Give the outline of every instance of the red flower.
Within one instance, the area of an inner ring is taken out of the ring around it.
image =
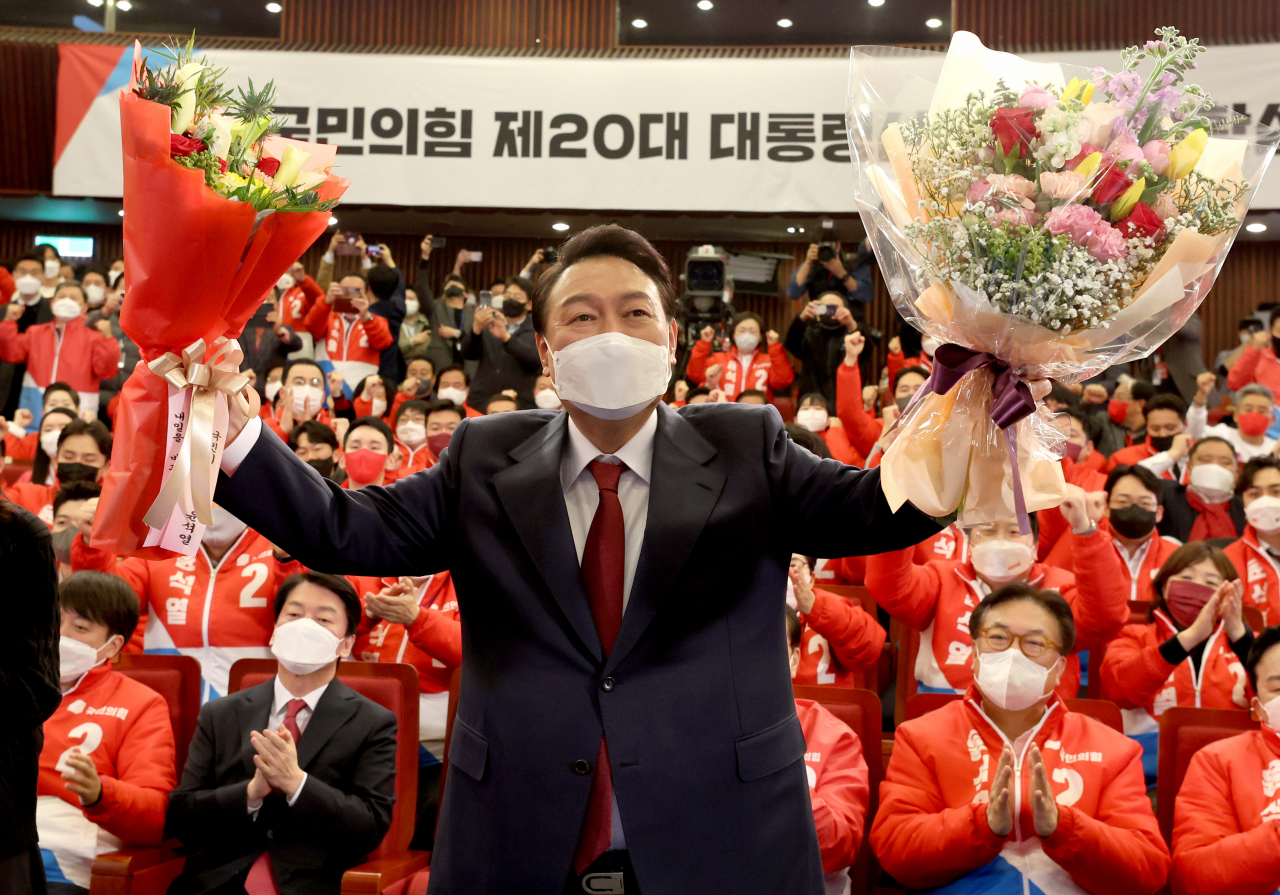
[[[1142,238],[1151,237],[1158,242],[1166,232],[1163,221],[1146,203],[1138,202],[1131,213],[1116,225],[1126,239],[1137,237]]]
[[[271,157],[264,156],[259,159],[256,168],[263,174],[270,177],[274,177],[278,171],[281,163],[279,159]]]
[[[1100,205],[1105,205],[1114,201],[1133,185],[1134,181],[1113,164],[1105,170],[1094,189],[1092,195],[1093,200]]]
[[[170,147],[170,157],[186,157],[205,150],[206,145],[203,140],[179,134],[171,134]]]
[[[1034,120],[1036,110],[1019,108],[1011,109],[997,109],[991,120],[990,125],[1001,154],[1014,158],[1021,158],[1028,154],[1030,141],[1040,136]]]

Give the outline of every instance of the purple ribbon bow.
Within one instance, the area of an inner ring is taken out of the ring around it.
[[[989,417],[1003,432],[1012,470],[1012,487],[1021,534],[1031,534],[1030,520],[1027,512],[1017,459],[1015,424],[1035,412],[1035,400],[1027,384],[1017,377],[1006,363],[988,353],[973,351],[948,342],[935,350],[932,373],[912,398],[899,420],[906,416],[916,404],[930,393],[946,394],[968,373],[984,367],[989,368],[995,376],[992,389],[994,395]]]

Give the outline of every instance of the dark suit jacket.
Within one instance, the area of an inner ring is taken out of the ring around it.
[[[344,870],[363,861],[380,843],[390,825],[395,796],[396,721],[393,714],[334,679],[322,695],[298,745],[299,766],[309,775],[293,807],[278,793],[266,797],[256,820],[247,812],[247,785],[255,770],[249,732],[267,727],[273,696],[273,681],[208,702],[202,709],[181,781],[170,797],[165,833],[196,849],[169,895],[191,895],[218,891],[220,887],[240,885],[256,857],[269,849],[275,877],[283,895],[338,894]]]
[[[1190,540],[1190,533],[1199,514],[1187,502],[1187,486],[1171,481],[1163,481],[1164,491],[1161,502],[1164,507],[1164,515],[1158,526],[1159,533],[1185,543]],[[1232,495],[1228,505],[1228,512],[1235,526],[1237,535],[1242,535],[1246,525],[1244,507],[1240,496]]]
[[[464,357],[479,361],[479,367],[470,385],[468,403],[482,413],[485,409],[485,404],[492,395],[511,388],[517,392],[519,405],[525,409],[534,407],[532,391],[541,367],[532,320],[527,316],[521,328],[505,342],[494,336],[487,328],[477,336],[470,325],[463,329],[461,346]]]
[[[281,440],[264,433],[233,477],[221,477],[217,501],[308,567],[341,573],[395,575],[451,569],[457,589],[464,637],[462,683],[431,877],[432,895],[497,895],[560,892],[568,875],[592,780],[576,762],[595,763],[602,732],[607,734],[614,784],[631,858],[645,895],[699,892],[822,893],[822,873],[804,765],[805,744],[792,696],[783,612],[790,554],[842,556],[903,548],[936,533],[938,525],[909,506],[892,515],[880,490],[878,470],[862,471],[814,455],[792,443],[775,408],[723,403],[672,409],[659,404],[645,539],[619,634],[606,661],[587,603],[559,477],[568,419],[564,412],[532,411],[463,420],[438,465],[388,487],[342,491],[299,460]]]

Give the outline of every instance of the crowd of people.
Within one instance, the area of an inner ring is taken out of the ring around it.
[[[792,556],[783,615],[795,684],[850,688],[879,665],[891,621],[919,636],[908,692],[957,695],[946,707],[899,725],[874,817],[863,742],[815,700],[797,699],[813,813],[828,893],[846,892],[859,849],[871,848],[883,869],[907,888],[951,887],[964,879],[986,891],[1155,893],[1170,879],[1176,891],[1272,890],[1280,881],[1280,846],[1267,829],[1280,815],[1280,626],[1280,616],[1280,465],[1275,390],[1280,387],[1280,314],[1275,322],[1242,321],[1241,346],[1195,377],[1193,394],[1117,370],[1076,386],[1054,385],[1042,412],[1061,433],[1067,500],[1034,516],[1028,531],[1014,517],[963,530],[952,524],[917,547],[868,556]],[[395,718],[338,681],[341,662],[410,663],[419,677],[419,780],[414,848],[431,848],[451,676],[462,663],[462,627],[451,573],[409,577],[332,576],[310,570],[219,506],[195,556],[155,560],[112,556],[91,538],[121,388],[139,356],[118,322],[130,273],[119,260],[106,269],[71,267],[48,245],[0,270],[0,293],[10,297],[0,330],[3,453],[9,466],[0,497],[37,515],[50,529],[61,582],[61,701],[44,722],[36,832],[51,892],[85,892],[97,854],[176,838],[199,849],[171,892],[214,892],[231,883],[252,891],[337,892],[341,873],[375,848],[389,827],[395,795]],[[265,428],[337,488],[386,486],[437,464],[463,419],[528,409],[558,412],[561,402],[540,358],[530,306],[543,256],[478,294],[459,263],[441,285],[429,282],[430,235],[408,275],[385,246],[362,250],[360,270],[335,274],[337,235],[315,272],[295,263],[239,338]],[[712,402],[777,405],[793,441],[820,457],[875,468],[931,369],[935,343],[903,325],[875,382],[864,382],[869,273],[844,254],[822,262],[814,245],[786,291],[803,305],[783,335],[749,311],[701,332],[666,400],[675,408]],[[1172,706],[1253,709],[1263,728],[1206,748],[1194,758],[1178,798],[1171,850],[1152,813],[1160,716]],[[201,663],[203,712],[183,768],[163,699],[112,667],[116,655],[146,652],[191,655]],[[1123,712],[1124,735],[1067,707],[1088,674]],[[246,656],[278,661],[273,682],[230,694],[230,666]],[[825,588],[864,585],[876,613]],[[261,728],[244,741],[240,719],[252,713]]]

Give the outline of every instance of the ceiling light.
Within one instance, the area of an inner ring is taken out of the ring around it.
[[[884,5],[885,0],[867,0],[868,4],[873,7],[879,7]]]
[[[552,225],[552,229],[558,231],[566,231],[571,228],[568,223],[562,222],[557,222]]]
[[[132,5],[128,0],[119,0],[115,5],[118,10],[126,12],[130,10]]]
[[[787,28],[792,27],[793,23],[792,20],[785,18],[778,20],[776,24],[782,28]]]
[[[337,225],[338,221],[335,215],[329,218],[328,224],[331,226]]]
[[[1246,225],[1245,229],[1249,232],[1254,233],[1260,233],[1264,232],[1268,229],[1266,223],[1254,222]]]
[[[926,26],[932,29],[936,29],[941,27],[943,23],[941,19],[935,17],[926,20]]]
[[[646,28],[648,24],[646,20],[639,18],[632,20],[631,24],[633,28],[641,29]]]
[[[270,13],[277,14],[282,11],[282,7],[280,3],[274,2],[270,2],[266,4],[266,10]]]
[[[119,209],[121,210],[118,210],[118,216],[123,217],[125,213],[123,209]]]
[[[787,228],[787,232],[793,234],[796,232],[796,228],[793,226]]]
[[[797,229],[799,233],[803,233],[805,232],[805,228],[801,227]]]
[[[94,7],[101,7],[105,0],[86,0],[90,5]]]
[[[712,0],[700,0],[697,4],[697,8],[703,11],[708,11],[712,9],[714,5]]]

